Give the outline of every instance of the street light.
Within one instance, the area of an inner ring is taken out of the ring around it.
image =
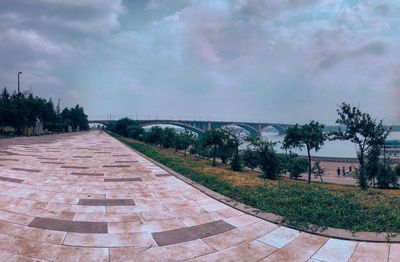
[[[22,74],[22,72],[18,72],[18,96],[20,93],[20,74]]]

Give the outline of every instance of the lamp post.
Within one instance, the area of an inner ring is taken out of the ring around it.
[[[20,74],[22,74],[22,72],[18,72],[18,95],[20,95]]]

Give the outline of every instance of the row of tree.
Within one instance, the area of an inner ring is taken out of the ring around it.
[[[324,144],[326,140],[349,140],[357,145],[357,157],[359,161],[359,167],[356,171],[357,178],[361,188],[366,189],[371,184],[382,188],[397,187],[397,181],[400,174],[400,165],[394,168],[390,161],[381,162],[379,158],[382,147],[390,131],[385,129],[381,121],[377,122],[369,115],[360,111],[357,107],[353,107],[344,103],[338,109],[338,119],[336,123],[340,125],[339,130],[330,134],[324,133],[324,125],[314,121],[304,125],[295,125],[287,128],[282,147],[288,151],[295,148],[307,150],[307,159],[300,157],[295,154],[278,154],[275,149],[276,143],[259,138],[247,136],[237,129],[213,129],[205,132],[203,136],[197,137],[188,131],[177,131],[173,128],[163,128],[155,126],[146,131],[133,120],[126,118],[120,119],[107,128],[111,131],[127,137],[139,140],[162,147],[174,149],[202,157],[212,159],[212,164],[216,165],[217,158],[224,164],[230,164],[233,171],[241,171],[244,166],[252,169],[259,168],[265,178],[274,179],[283,174],[289,173],[291,178],[297,178],[303,173],[308,171],[308,183],[310,183],[312,174],[322,180],[324,171],[319,162],[312,163],[311,152],[319,150]],[[243,143],[247,143],[247,149],[242,152],[238,150]]]
[[[14,133],[18,135],[23,133],[24,129],[35,126],[36,121],[40,120],[43,124],[45,129],[55,132],[59,132],[66,131],[69,125],[74,129],[87,130],[89,129],[88,120],[83,108],[78,105],[70,109],[66,108],[60,113],[59,110],[56,110],[51,99],[47,100],[30,94],[25,94],[14,92],[11,95],[5,87],[1,92],[0,97],[0,132],[5,133],[6,126],[8,129],[12,128]]]

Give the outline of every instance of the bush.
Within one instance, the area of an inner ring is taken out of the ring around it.
[[[382,164],[384,163],[378,163],[378,167],[376,175],[377,181],[377,186],[380,188],[384,188],[386,189],[390,187],[391,184],[395,188],[397,185],[398,178],[395,172],[391,166],[390,163]]]
[[[235,171],[242,171],[243,169],[243,160],[241,155],[235,154],[234,155],[234,156],[231,161],[230,163],[231,167],[232,170]]]
[[[254,151],[250,149],[246,149],[243,154],[243,157],[244,165],[252,170],[254,170],[259,164],[259,160],[257,152]]]
[[[308,163],[307,159],[299,157],[295,157],[295,158],[290,159],[288,165],[287,164],[288,170],[288,171],[290,174],[290,178],[299,179],[297,178],[301,177],[301,174],[307,172],[308,168]]]
[[[134,139],[140,140],[143,139],[143,138],[145,131],[142,127],[136,124],[132,125],[129,125],[127,128],[128,137]]]
[[[278,157],[274,149],[274,147],[275,143],[270,142],[266,141],[259,141],[257,145],[256,146],[259,160],[259,164],[265,178],[271,179],[275,179],[279,175],[281,170],[280,167],[281,165]]]

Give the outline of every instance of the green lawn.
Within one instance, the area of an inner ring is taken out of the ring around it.
[[[299,229],[309,229],[310,223],[325,227],[330,227],[346,229],[352,231],[367,231],[400,233],[400,196],[397,191],[389,192],[373,189],[362,191],[356,187],[317,183],[309,185],[301,181],[295,181],[287,179],[269,180],[261,178],[258,173],[249,171],[235,172],[222,165],[213,168],[208,160],[201,160],[192,156],[183,156],[182,154],[125,138],[117,136],[115,137],[122,142],[153,159],[169,167],[179,173],[221,194],[253,207],[285,217],[285,222]]]

